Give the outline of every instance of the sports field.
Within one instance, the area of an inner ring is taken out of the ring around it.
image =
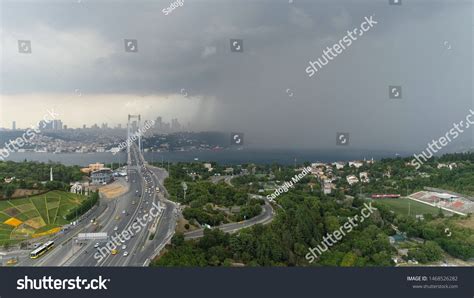
[[[434,215],[437,215],[439,211],[438,208],[434,207],[412,200],[404,198],[400,198],[398,199],[378,199],[373,201],[384,205],[388,207],[396,213],[405,215],[409,215],[413,217],[419,214],[426,214],[430,213]],[[450,212],[443,210],[443,214],[451,214]]]
[[[38,237],[49,233],[53,233],[59,231],[59,227],[68,223],[63,217],[72,209],[80,204],[87,197],[80,195],[59,191],[52,191],[47,193],[26,198],[0,201],[0,244],[19,242],[19,241],[33,237]]]

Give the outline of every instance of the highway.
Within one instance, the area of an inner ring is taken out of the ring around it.
[[[176,224],[176,209],[174,203],[167,201],[163,195],[163,183],[168,173],[162,169],[149,167],[134,145],[131,149],[129,180],[132,191],[119,199],[114,214],[101,231],[106,232],[109,236],[120,234],[124,231],[137,231],[131,228],[132,224],[141,227],[140,231],[134,232],[129,240],[123,239],[122,246],[117,248],[117,254],[113,255],[109,253],[103,258],[97,258],[100,247],[106,246],[104,242],[100,243],[98,248],[94,247],[96,242],[91,241],[77,253],[73,260],[64,265],[75,266],[143,266],[157,248],[162,248],[173,235]],[[164,207],[157,217],[152,217],[160,211],[156,209],[150,211],[155,206]],[[150,235],[155,235],[151,241]],[[158,186],[160,192],[155,191]],[[154,221],[149,221],[150,217]],[[147,220],[143,220],[146,216]]]
[[[31,259],[23,253],[17,266],[144,266],[171,238],[174,234],[178,212],[175,204],[164,197],[164,190],[163,183],[168,174],[165,170],[149,166],[136,146],[132,146],[128,158],[128,181],[130,185],[128,192],[112,200],[101,200],[100,207],[95,207],[81,220],[77,226],[60,235],[54,236],[55,248],[38,259]],[[120,245],[116,248],[117,253],[112,255],[110,249],[105,249],[108,240],[87,240],[77,241],[77,234],[87,232],[106,232],[109,237],[122,234],[123,231],[134,231],[128,241],[121,237],[123,242],[115,241]],[[140,229],[132,229],[133,225],[140,226]],[[101,246],[105,256],[99,253]],[[150,235],[154,235],[154,239],[150,240]],[[90,222],[95,218],[95,223]]]
[[[146,162],[137,147],[133,145],[128,155],[127,177],[130,187],[126,193],[114,199],[109,200],[101,199],[99,206],[95,206],[78,221],[77,225],[53,238],[56,247],[38,259],[30,259],[25,251],[18,252],[19,260],[18,266],[147,266],[150,262],[171,239],[175,232],[179,211],[177,204],[166,199],[169,195],[163,185],[168,174],[164,169],[151,166]],[[255,217],[241,222],[226,224],[216,227],[227,233],[233,233],[256,224],[266,224],[272,221],[275,211],[266,199],[262,208],[262,213]],[[78,241],[77,234],[88,232],[106,232],[109,239],[97,240],[84,240]],[[200,229],[185,233],[185,239],[194,239],[202,237],[204,229]],[[117,235],[123,236],[112,245],[111,240],[112,235],[117,239]],[[230,185],[230,176],[221,177]],[[123,237],[124,231],[129,232],[129,237]],[[90,219],[95,219],[94,224]],[[113,254],[111,249],[116,249]]]

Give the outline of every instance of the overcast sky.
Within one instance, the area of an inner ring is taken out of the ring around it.
[[[194,130],[244,131],[247,143],[256,145],[299,148],[335,148],[337,132],[350,132],[350,145],[356,148],[403,150],[424,149],[426,143],[443,135],[452,127],[452,123],[462,121],[473,106],[472,92],[473,10],[471,1],[404,0],[401,6],[388,6],[388,0],[292,0],[245,0],[187,1],[167,15],[162,12],[172,1],[118,1],[82,0],[44,1],[0,0],[2,33],[0,87],[0,127],[10,127],[14,119],[19,127],[31,126],[41,119],[48,109],[56,109],[64,123],[71,127],[107,122],[111,124],[125,123],[127,114],[142,114],[146,120],[162,116],[166,121],[177,116],[183,124],[190,122]],[[372,16],[378,23],[311,78],[305,72],[309,61],[321,57],[324,49],[342,39],[348,30],[359,27],[365,16]],[[402,85],[402,99],[388,99],[388,85]],[[18,52],[18,40],[31,40],[32,54],[23,54]],[[243,53],[230,52],[230,42],[232,38],[243,39]],[[137,39],[138,53],[125,52],[124,39]],[[472,144],[472,130],[455,141],[459,144]]]

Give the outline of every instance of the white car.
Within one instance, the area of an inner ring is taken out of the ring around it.
[[[118,226],[116,226],[115,228],[114,226],[114,231],[117,231],[118,230]]]
[[[127,257],[128,256],[128,252],[126,250],[123,254],[124,257]]]
[[[94,246],[94,248],[98,248],[99,247],[99,243],[96,243]]]
[[[127,246],[126,245],[122,245],[122,250],[125,250]]]

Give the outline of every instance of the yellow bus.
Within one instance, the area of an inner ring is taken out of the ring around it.
[[[54,241],[48,241],[42,245],[34,250],[30,253],[30,258],[34,259],[38,258],[45,253],[50,250],[54,247]]]

